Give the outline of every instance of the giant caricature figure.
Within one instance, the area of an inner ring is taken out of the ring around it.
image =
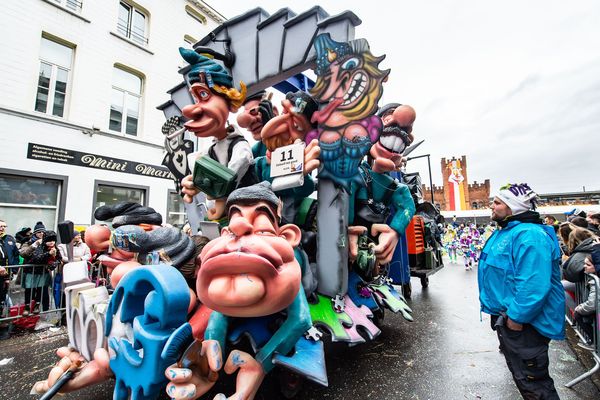
[[[244,83],[240,83],[241,92],[235,88],[231,77],[225,69],[213,60],[190,50],[180,48],[181,55],[190,64],[191,68],[188,74],[188,78],[191,85],[190,90],[195,103],[185,106],[182,110],[183,115],[189,119],[184,125],[186,129],[198,137],[214,137],[214,142],[208,151],[208,156],[236,173],[239,187],[255,183],[253,179],[254,171],[251,167],[253,158],[250,146],[244,137],[231,126],[227,126],[227,119],[230,112],[236,112],[243,103],[246,91]],[[194,184],[192,175],[187,175],[182,182],[182,191],[184,195],[184,201],[191,202],[194,195],[200,192]],[[222,213],[225,199],[221,199],[218,203],[220,209],[214,214],[217,218]]]
[[[359,180],[358,167],[363,157],[377,140],[382,129],[381,119],[374,115],[377,108],[377,103],[383,92],[382,83],[389,74],[389,70],[379,70],[378,65],[386,56],[376,57],[370,53],[368,43],[363,39],[355,40],[349,43],[342,43],[332,40],[328,34],[322,34],[316,38],[314,46],[317,53],[317,81],[311,92],[316,100],[327,105],[313,116],[313,120],[319,124],[318,130],[308,134],[307,142],[318,136],[321,149],[321,158],[325,167],[319,176],[328,178],[339,184],[347,187],[350,181]]]
[[[275,149],[304,141],[306,134],[316,126],[310,120],[319,107],[316,101],[308,94],[302,91],[286,93],[286,97],[282,102],[282,114],[274,117],[264,126],[261,132],[261,139],[267,150],[265,156],[257,159],[255,163],[257,174],[260,180],[272,181],[270,174],[271,154]],[[319,167],[320,163],[319,158],[320,150],[317,139],[313,139],[306,147],[304,153],[304,182],[301,186],[291,189],[276,191],[277,195],[281,196],[283,201],[283,216],[286,221],[290,222],[294,221],[297,206],[301,203],[303,198],[310,196],[315,189],[315,185],[310,173]]]
[[[197,292],[200,301],[213,310],[204,337],[202,348],[213,376],[222,368],[230,374],[241,368],[241,372],[238,376],[235,398],[252,400],[265,374],[273,368],[272,359],[275,352],[286,354],[291,350],[301,336],[312,324],[305,295],[300,283],[301,269],[294,255],[294,249],[300,241],[300,229],[292,224],[280,226],[278,212],[279,200],[271,190],[268,181],[253,186],[238,189],[230,194],[227,203],[229,226],[223,229],[220,237],[208,243],[201,253],[201,267],[198,273]],[[225,342],[230,319],[267,316],[284,310],[288,312],[285,321],[254,357],[236,350],[232,351],[223,365]],[[215,381],[199,374],[201,372],[173,367],[165,373],[172,383],[167,386],[167,394],[176,399],[197,398],[210,389]]]
[[[361,163],[360,168],[363,184],[356,194],[355,206],[356,208],[355,223],[367,227],[373,236],[378,236],[378,245],[374,248],[379,264],[383,265],[390,262],[399,239],[399,235],[403,234],[415,212],[415,206],[407,186],[394,180],[387,173],[399,170],[404,162],[402,154],[406,147],[411,144],[414,139],[412,135],[412,125],[416,116],[413,107],[392,103],[381,108],[378,112],[378,116],[382,119],[384,127],[378,141],[370,148],[371,164]],[[389,221],[385,222],[390,214],[390,206],[394,206],[394,212]]]
[[[370,151],[370,155],[374,160],[372,167],[375,172],[379,173],[396,171],[401,168],[403,160],[402,155],[404,151],[414,140],[414,135],[412,134],[413,124],[416,117],[416,113],[412,107],[408,105],[403,105],[396,103],[391,103],[384,106],[378,111],[377,115],[382,119],[384,127],[377,143],[373,145]]]
[[[239,126],[246,129],[251,133],[252,137],[256,142],[252,147],[252,152],[255,159],[266,155],[266,147],[261,140],[261,132],[263,127],[274,117],[278,115],[278,109],[274,107],[270,99],[270,95],[264,91],[260,91],[247,97],[243,105],[243,110],[237,114],[237,122]]]

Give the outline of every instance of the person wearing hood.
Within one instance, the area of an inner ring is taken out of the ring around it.
[[[481,311],[490,315],[492,327],[497,333],[501,348],[514,380],[523,398],[548,399],[559,399],[553,380],[549,374],[548,344],[551,339],[564,339],[565,324],[564,317],[565,302],[561,280],[560,262],[561,254],[556,236],[551,226],[543,225],[539,214],[535,211],[537,195],[527,184],[509,184],[501,188],[492,203],[492,218],[500,227],[488,240],[481,254],[478,271],[479,294]]]

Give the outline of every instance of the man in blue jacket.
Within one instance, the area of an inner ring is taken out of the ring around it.
[[[560,274],[560,250],[553,228],[544,225],[535,209],[536,193],[526,184],[510,184],[501,188],[492,205],[492,218],[500,227],[488,240],[481,254],[478,274],[481,310],[491,315],[492,329],[497,331],[501,349],[521,395],[526,399],[560,399],[549,374],[548,344],[551,339],[564,339],[564,312],[565,304]]]

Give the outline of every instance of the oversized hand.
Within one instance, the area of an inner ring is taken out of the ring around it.
[[[193,180],[193,176],[190,174],[183,178],[181,182],[182,189],[182,193],[184,194],[183,200],[187,203],[192,203],[193,199],[194,196],[199,193],[199,191],[194,185]]]
[[[268,121],[270,121],[276,114],[277,116],[277,109],[273,107],[272,103],[269,99],[264,99],[260,101],[258,108],[258,112],[260,113],[261,117],[261,121],[264,126]]]
[[[192,369],[188,368],[181,368],[174,364],[167,368],[165,372],[166,377],[171,381],[166,387],[166,391],[169,396],[174,399],[196,399],[210,390],[218,378],[218,372],[223,366],[220,346],[217,340],[206,340],[201,343],[200,359],[196,360],[192,360]]]
[[[232,374],[239,369],[236,381],[236,391],[232,396],[227,397],[223,394],[218,394],[213,400],[253,400],[265,376],[265,373],[260,363],[256,361],[253,357],[246,353],[238,350],[233,350],[230,354],[225,365],[224,369],[227,374]]]
[[[320,154],[320,148],[318,144],[318,139],[314,139],[305,147],[304,154],[304,176],[309,174],[320,166],[320,162],[319,158]]]
[[[363,226],[348,226],[348,233],[349,255],[349,261],[352,262],[355,260],[358,254],[358,237],[362,234],[366,232],[367,228]]]
[[[399,239],[398,233],[386,224],[373,224],[371,231],[371,235],[374,237],[378,235],[378,243],[374,249],[376,258],[380,265],[387,264],[392,260],[394,251]]]
[[[391,159],[381,158],[383,157],[378,157],[374,160],[372,168],[374,172],[379,173],[384,173],[388,172],[395,171],[397,168],[396,164]]]
[[[57,350],[57,354],[61,359],[56,366],[50,370],[47,380],[39,381],[34,384],[33,391],[39,394],[46,393],[66,371],[77,361],[83,362],[81,366],[72,379],[67,382],[61,389],[60,393],[65,393],[73,391],[108,380],[112,375],[109,365],[109,356],[107,351],[102,348],[95,351],[93,360],[86,363],[80,353],[75,350],[68,347],[62,347]]]

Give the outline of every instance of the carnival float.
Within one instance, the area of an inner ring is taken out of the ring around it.
[[[62,360],[50,373],[49,379],[36,385],[38,393],[49,390],[64,371],[84,365],[62,390],[70,391],[114,378],[114,399],[154,399],[165,392],[173,399],[201,398],[225,375],[237,374],[234,387],[229,387],[228,398],[253,399],[266,375],[274,369],[327,386],[325,340],[354,346],[378,338],[385,311],[401,314],[409,322],[413,313],[396,285],[405,283],[408,272],[406,230],[415,215],[415,202],[408,187],[398,179],[405,151],[414,139],[412,127],[416,114],[410,106],[398,104],[378,105],[391,70],[383,68],[385,55],[371,52],[367,39],[354,39],[354,28],[362,21],[350,11],[331,17],[321,7],[315,7],[298,15],[286,8],[270,15],[259,7],[224,23],[189,49],[178,49],[186,66],[179,71],[183,79],[168,92],[171,98],[159,107],[164,113],[165,157],[163,161],[173,175],[175,186],[186,202],[186,213],[194,235],[189,236],[176,228],[162,225],[162,217],[151,208],[128,202],[98,207],[94,218],[107,223],[88,228],[85,239],[110,273],[110,286],[97,286],[88,279],[85,263],[71,262],[64,267],[69,347],[57,351]],[[282,104],[274,104],[266,88],[287,88]],[[300,73],[312,68],[317,81],[313,82]],[[246,129],[256,142],[252,147],[240,130]],[[228,122],[231,113],[237,113],[238,127]],[[208,147],[198,147],[198,138],[211,140]]]

